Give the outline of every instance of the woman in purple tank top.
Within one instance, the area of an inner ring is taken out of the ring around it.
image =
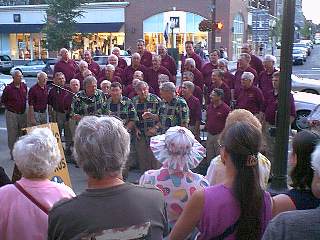
[[[271,198],[269,194],[261,189],[259,182],[258,160],[257,155],[260,149],[261,143],[261,131],[249,123],[238,122],[224,130],[221,136],[221,158],[226,167],[227,180],[222,184],[196,191],[186,206],[181,216],[178,220],[170,235],[170,239],[184,239],[197,226],[199,230],[198,239],[224,239],[253,240],[261,238],[266,227],[272,216],[272,209]]]

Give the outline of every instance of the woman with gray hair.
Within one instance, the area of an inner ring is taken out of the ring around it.
[[[56,202],[64,198],[71,198],[75,196],[74,192],[66,185],[53,182],[47,179],[53,175],[55,169],[61,160],[61,156],[56,139],[48,128],[36,128],[29,134],[20,138],[14,145],[13,154],[16,164],[22,175],[22,179],[18,181],[14,184],[10,184],[0,188],[0,205],[5,207],[0,207],[0,239],[14,240],[19,239],[25,239],[29,240],[40,239],[46,239],[48,224],[48,212]]]
[[[121,120],[114,117],[103,117],[87,116],[80,121],[75,133],[74,146],[75,159],[88,177],[88,189],[77,197],[63,204],[55,206],[50,213],[49,218],[49,222],[48,239],[81,239],[89,236],[93,238],[98,235],[105,234],[105,231],[116,228],[126,228],[132,226],[137,227],[142,224],[150,228],[151,239],[161,239],[166,230],[166,219],[165,206],[161,191],[155,188],[137,186],[129,183],[125,183],[122,178],[122,172],[128,157],[130,149],[130,134],[128,133]]]

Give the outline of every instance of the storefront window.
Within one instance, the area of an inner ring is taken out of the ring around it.
[[[241,53],[241,48],[243,43],[244,33],[244,20],[241,14],[238,13],[234,18],[233,23],[233,60],[236,60],[239,56]]]

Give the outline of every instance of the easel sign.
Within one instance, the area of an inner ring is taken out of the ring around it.
[[[27,133],[31,132],[33,129],[38,128],[49,128],[52,132],[55,137],[56,137],[61,156],[61,160],[59,164],[55,170],[52,176],[49,177],[50,180],[59,183],[63,183],[67,185],[72,188],[71,182],[66,161],[60,136],[57,123],[50,123],[46,124],[38,125],[36,126],[23,129]]]

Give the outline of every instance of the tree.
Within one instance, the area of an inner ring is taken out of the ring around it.
[[[81,0],[74,0],[70,1],[64,0],[47,0],[49,6],[47,12],[46,23],[45,27],[42,32],[46,34],[47,46],[48,50],[52,51],[56,51],[64,47],[68,49],[73,40],[73,36],[75,35],[76,31],[75,25],[77,24],[76,17],[82,17],[83,11],[79,9],[80,5],[89,1]]]

